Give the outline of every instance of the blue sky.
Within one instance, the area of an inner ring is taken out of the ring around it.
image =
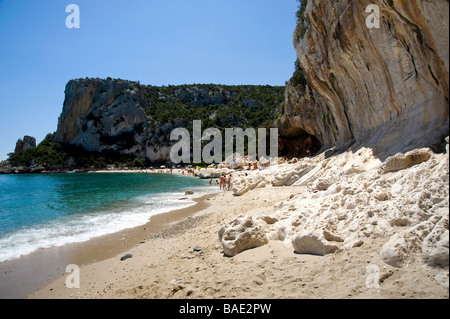
[[[0,160],[6,159],[8,153],[13,151],[17,140],[25,135],[36,136],[38,144],[49,133],[56,131],[58,117],[63,107],[65,85],[70,79],[90,77],[126,79],[157,86],[197,83],[283,85],[292,75],[296,57],[292,42],[292,36],[296,21],[295,15],[298,4],[295,0],[105,0],[0,0]],[[80,29],[70,29],[66,28],[66,6],[72,3],[80,7]]]

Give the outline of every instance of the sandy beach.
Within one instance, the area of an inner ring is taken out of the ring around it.
[[[403,154],[399,153],[383,161],[373,155],[372,150],[356,145],[346,152],[328,156],[324,153],[312,158],[306,158],[253,171],[234,171],[231,191],[220,191],[198,198],[194,206],[154,216],[145,225],[77,244],[42,250],[21,258],[0,264],[1,293],[3,298],[62,299],[288,299],[445,299],[449,298],[448,273],[448,153],[436,154],[428,149],[419,149]],[[68,264],[79,266],[79,288],[73,288],[65,282],[73,274],[65,271]],[[198,172],[204,176],[218,172],[213,169]],[[238,245],[244,248],[230,254]]]
[[[153,216],[150,222],[140,227],[126,229],[119,232],[94,238],[86,242],[74,243],[59,247],[54,247],[46,249],[42,249],[20,258],[0,263],[0,298],[24,298],[29,294],[65,274],[67,265],[74,264],[83,266],[104,260],[125,252],[132,247],[138,245],[150,234],[156,234],[161,231],[180,221],[184,221],[209,205],[208,198],[212,195],[204,195],[203,197],[191,199],[197,203],[192,206]]]
[[[448,290],[434,279],[442,270],[423,269],[419,262],[402,269],[391,267],[380,260],[379,251],[385,240],[374,240],[354,249],[324,256],[294,253],[291,247],[285,247],[281,241],[271,241],[266,245],[245,251],[231,258],[224,256],[218,234],[219,227],[242,213],[254,215],[272,211],[277,203],[289,199],[291,195],[307,191],[306,187],[266,187],[251,191],[237,198],[230,192],[221,192],[202,199],[198,205],[184,212],[180,222],[157,229],[150,226],[155,220],[144,226],[128,232],[125,241],[131,238],[124,249],[124,243],[110,242],[112,246],[120,246],[118,253],[106,259],[80,266],[80,289],[68,289],[65,282],[67,273],[43,288],[29,295],[28,298],[153,298],[157,299],[180,298],[243,298],[279,298],[283,299],[334,298],[448,298]],[[380,269],[380,288],[367,288],[367,265],[378,265]],[[102,255],[103,248],[99,246],[88,254],[93,258]],[[166,222],[170,222],[173,214],[160,215]],[[125,253],[131,254],[132,258],[120,260]]]

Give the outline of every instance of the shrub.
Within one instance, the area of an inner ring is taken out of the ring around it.
[[[303,38],[308,28],[305,14],[305,10],[308,2],[307,0],[301,0],[303,1],[297,0],[300,2],[299,7],[299,9],[296,14],[297,19],[297,23],[295,31],[295,35],[298,42],[298,40]]]

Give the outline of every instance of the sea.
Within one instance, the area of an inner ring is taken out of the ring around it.
[[[187,207],[195,204],[194,198],[217,191],[216,186],[210,186],[208,181],[192,177],[165,173],[60,173],[50,174],[0,175],[0,262],[15,259],[43,248],[62,246],[67,244],[86,241],[93,238],[146,224],[153,215]],[[185,196],[187,190],[193,191],[195,195]],[[179,200],[187,196],[188,200]]]

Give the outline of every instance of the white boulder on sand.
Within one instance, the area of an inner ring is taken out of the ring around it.
[[[263,237],[260,232],[265,231],[269,240],[281,240],[285,247],[292,247],[296,252],[323,255],[343,250],[350,250],[380,238],[385,239],[385,243],[378,253],[384,262],[394,267],[406,267],[415,260],[421,260],[426,266],[448,268],[449,255],[448,251],[449,163],[448,153],[436,154],[429,149],[417,149],[404,154],[399,153],[388,158],[383,162],[374,156],[371,149],[356,145],[346,152],[327,158],[323,153],[313,159],[305,158],[294,164],[284,164],[273,166],[261,171],[240,172],[234,175],[232,189],[235,195],[243,195],[254,189],[264,187],[280,187],[293,185],[291,199],[279,201],[270,212],[264,212],[264,219],[259,216],[260,220],[270,220],[265,227],[258,228],[258,238]],[[243,249],[234,249],[235,242],[239,242],[238,235],[251,233],[240,228],[245,223],[241,217],[222,229],[227,231],[227,237],[233,238],[230,255],[234,255]],[[252,225],[251,219],[247,216],[246,221]],[[241,236],[250,240],[250,235]]]
[[[322,256],[327,254],[336,252],[339,248],[335,245],[327,241],[321,234],[313,232],[304,232],[299,234],[292,239],[292,244],[296,253],[305,254],[322,255]]]
[[[231,257],[245,250],[261,246],[267,244],[268,240],[264,228],[264,223],[259,220],[254,220],[253,217],[247,215],[243,216],[242,215],[223,226],[219,231],[218,235],[223,247],[224,254]]]

